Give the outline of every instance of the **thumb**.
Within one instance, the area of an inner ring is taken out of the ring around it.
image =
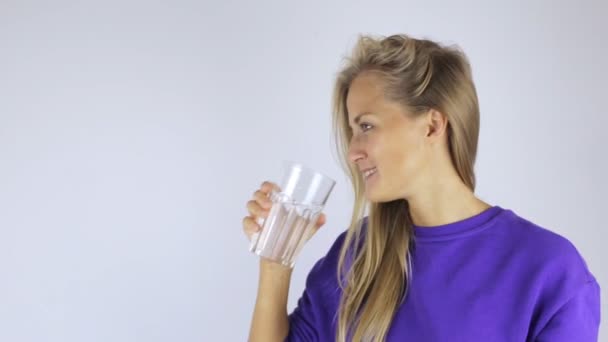
[[[315,228],[318,229],[326,223],[326,215],[323,213],[322,212],[319,216],[315,225]]]

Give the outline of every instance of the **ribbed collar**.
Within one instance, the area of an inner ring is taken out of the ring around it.
[[[413,225],[414,233],[416,241],[436,241],[462,237],[472,234],[486,228],[491,225],[503,214],[511,212],[496,205],[474,216],[455,222],[437,226],[428,227]]]

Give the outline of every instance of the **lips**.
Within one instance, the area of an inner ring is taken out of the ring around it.
[[[377,170],[376,168],[371,168],[366,170],[365,170],[362,172],[365,179],[367,179],[378,171]]]

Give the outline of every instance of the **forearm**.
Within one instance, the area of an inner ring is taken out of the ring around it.
[[[289,326],[287,310],[287,302],[292,271],[290,268],[260,258],[260,270],[257,297],[252,320],[249,338],[249,342],[256,342],[260,341],[267,342],[283,342],[289,331]]]

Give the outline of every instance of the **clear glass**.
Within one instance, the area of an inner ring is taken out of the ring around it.
[[[266,219],[259,218],[257,223],[263,228],[252,236],[250,251],[265,258],[292,268],[301,249],[314,232],[314,227],[336,182],[331,178],[300,163],[291,161],[283,161],[284,172],[282,181],[278,184],[280,191],[272,191],[269,196],[273,204]]]

